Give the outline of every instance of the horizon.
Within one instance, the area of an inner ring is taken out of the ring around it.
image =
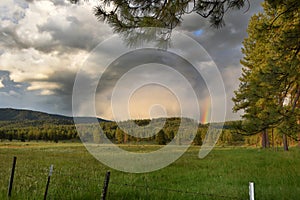
[[[60,116],[64,117],[73,118],[75,117],[80,118],[95,118],[92,116],[74,116],[66,115],[55,113],[46,112],[42,111],[29,109],[25,108],[20,108],[4,107],[0,107],[0,110],[7,109],[19,111],[28,111],[37,112],[45,114]],[[135,118],[119,121],[117,121],[97,116],[97,119],[101,119],[106,121],[117,122],[124,122],[132,120],[132,121],[139,120],[149,120],[162,119],[166,119],[177,118],[182,119],[182,118],[194,120],[195,121],[194,119],[187,117],[171,116],[165,117],[147,118],[139,118],[133,119]],[[197,123],[204,125],[206,125],[216,123],[223,123],[233,121],[237,121],[235,120],[231,120],[227,121],[227,120],[223,122],[222,121],[218,122],[212,122],[202,123],[200,119],[198,122]]]

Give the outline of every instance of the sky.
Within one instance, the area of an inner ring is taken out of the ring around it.
[[[93,14],[93,7],[97,5],[96,1],[83,2],[78,5],[71,4],[65,0],[1,0],[0,5],[0,108],[16,108],[29,109],[72,116],[72,97],[76,75],[80,72],[81,78],[95,87],[95,105],[87,99],[90,86],[77,88],[81,95],[80,100],[73,101],[79,115],[90,115],[91,107],[95,108],[96,115],[100,118],[122,120],[129,118],[143,118],[167,116],[177,116],[184,109],[188,115],[197,111],[191,101],[194,94],[186,91],[194,90],[199,106],[201,122],[209,121],[209,107],[224,107],[226,120],[239,119],[239,113],[231,113],[233,92],[238,88],[242,65],[240,65],[242,41],[247,35],[246,31],[249,19],[254,14],[262,10],[260,6],[262,1],[251,1],[249,9],[246,7],[236,11],[228,12],[225,17],[225,27],[217,29],[210,26],[209,21],[196,14],[185,15],[181,24],[176,30],[187,35],[197,41],[203,48],[202,64],[216,66],[224,82],[226,97],[214,95],[213,100],[207,84],[213,84],[212,89],[218,86],[213,82],[216,78],[214,73],[209,74],[205,77],[193,77],[194,72],[192,67],[178,56],[159,52],[137,51],[116,59],[111,55],[117,55],[121,48],[111,37],[114,33],[109,25],[99,21]],[[177,39],[179,47],[183,49],[190,49],[186,42],[180,44],[181,38]],[[220,121],[224,117],[214,114],[212,121]],[[104,61],[113,60],[109,67],[105,68]],[[205,60],[208,54],[213,62],[209,63]],[[189,79],[189,83],[185,85],[184,77]],[[101,65],[101,67],[90,67],[94,64]],[[155,59],[146,61],[150,57]],[[196,60],[201,58],[191,58]]]

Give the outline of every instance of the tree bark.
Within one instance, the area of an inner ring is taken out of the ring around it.
[[[298,133],[298,146],[300,149],[300,133]],[[297,122],[298,125],[300,125],[300,118]]]
[[[262,133],[262,148],[266,148],[267,146],[267,132],[265,129]]]
[[[274,151],[274,128],[272,128],[272,147]]]
[[[266,134],[265,138],[266,136],[266,147],[269,148],[270,148],[270,142],[268,132],[269,131],[265,130]]]
[[[288,151],[288,144],[287,137],[284,133],[283,136],[283,143],[284,151]]]

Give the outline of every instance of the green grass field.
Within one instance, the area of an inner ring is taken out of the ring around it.
[[[0,199],[7,199],[7,191],[13,156],[17,156],[17,163],[13,190],[11,199],[42,199],[44,194],[50,164],[54,164],[54,171],[49,188],[48,199],[100,199],[104,177],[107,170],[111,170],[111,180],[107,199],[208,199],[248,199],[248,181],[255,181],[255,195],[258,200],[282,199],[295,200],[299,199],[300,193],[300,148],[291,148],[289,152],[266,150],[251,148],[234,147],[230,148],[215,148],[205,159],[197,159],[199,147],[193,147],[174,163],[167,167],[156,172],[141,174],[131,174],[116,171],[105,166],[92,157],[80,143],[19,143],[1,142],[0,147]],[[136,146],[122,146],[133,151],[140,148]],[[158,147],[145,146],[149,151]]]

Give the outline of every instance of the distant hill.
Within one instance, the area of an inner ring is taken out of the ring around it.
[[[74,126],[73,117],[46,113],[29,110],[6,108],[0,108],[0,141],[10,140],[8,141],[19,140],[23,142],[35,140],[51,141],[55,142],[67,140],[79,140],[89,142],[102,143],[104,133],[111,142],[120,144],[124,143],[145,144],[166,144],[172,141],[178,144],[189,144],[193,138],[193,133],[197,132],[195,139],[194,144],[200,145],[205,136],[210,125],[216,128],[221,127],[222,123],[200,124],[194,120],[187,118],[171,117],[166,119],[162,118],[129,120],[120,122],[109,121],[99,118],[98,119],[102,131],[99,132],[99,126],[94,126],[95,119],[91,117],[79,117],[75,120],[84,125],[79,127]],[[245,144],[245,137],[236,133],[233,129],[233,122],[225,122],[223,131],[225,135],[219,138],[218,144]],[[247,144],[257,145],[257,138],[252,141],[247,140]],[[132,124],[134,123],[142,128],[135,128]],[[151,127],[147,125],[151,122]],[[180,130],[180,134],[176,133]],[[164,123],[162,127],[162,122]]]
[[[49,114],[47,113],[30,110],[17,109],[9,108],[0,108],[0,121],[14,121],[18,122],[27,121],[43,121],[51,123],[60,124],[73,124],[73,117],[66,116],[53,114]],[[78,117],[82,123],[88,123],[92,122],[94,118],[90,117]],[[98,121],[108,121],[103,119],[102,119],[98,117]]]

